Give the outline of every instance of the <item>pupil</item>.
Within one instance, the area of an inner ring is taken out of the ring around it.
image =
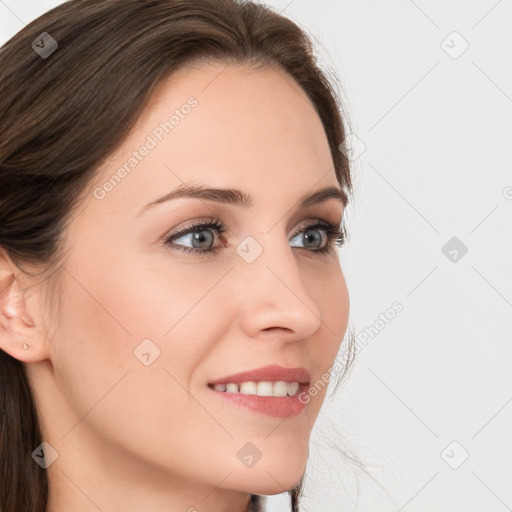
[[[194,243],[196,241],[200,244],[204,243],[205,239],[208,243],[208,236],[204,236],[205,232],[210,234],[210,241],[211,243],[213,237],[209,231],[200,231],[202,232],[197,232],[193,233],[193,242],[194,247],[199,248],[205,248],[202,246],[197,247]]]
[[[306,248],[307,246],[312,247],[310,246],[314,245],[315,239],[318,243],[319,242],[315,247],[317,247],[321,246],[322,238],[317,230],[310,230],[312,231],[307,231],[304,233],[304,237],[306,240],[305,244]],[[313,242],[313,244],[311,245],[307,245],[311,242]]]

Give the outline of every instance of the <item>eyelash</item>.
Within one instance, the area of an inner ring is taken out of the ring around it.
[[[165,238],[164,244],[175,249],[181,250],[187,253],[197,254],[203,256],[214,253],[224,247],[215,247],[207,249],[199,249],[182,246],[171,243],[176,239],[180,238],[188,234],[200,232],[210,229],[220,234],[226,232],[226,227],[217,219],[213,218],[197,224],[186,226],[179,231]],[[334,250],[334,246],[342,247],[346,241],[345,232],[339,229],[337,225],[324,221],[319,221],[305,226],[302,229],[293,235],[292,239],[302,232],[317,229],[321,229],[326,232],[327,242],[324,248],[320,249],[309,249],[315,253],[326,254]]]

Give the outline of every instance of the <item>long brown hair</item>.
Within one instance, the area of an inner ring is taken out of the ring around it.
[[[338,147],[345,139],[346,128],[342,119],[343,108],[332,82],[317,64],[311,39],[295,23],[268,7],[248,1],[234,0],[69,0],[33,21],[2,46],[0,58],[0,246],[21,271],[29,273],[23,266],[34,265],[50,286],[56,281],[64,260],[61,244],[67,221],[102,162],[121,144],[148,102],[152,92],[162,80],[185,65],[199,60],[276,67],[291,76],[307,94],[322,121],[331,151],[336,178],[349,197],[352,193],[349,161]],[[23,363],[0,350],[0,508],[4,512],[45,512],[49,487],[46,471],[32,460],[31,453],[42,441],[40,425]],[[290,493],[292,510],[297,511],[303,480]]]

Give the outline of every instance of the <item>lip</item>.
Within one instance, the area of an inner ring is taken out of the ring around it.
[[[307,391],[307,385],[300,384],[298,393],[294,396],[278,397],[268,396],[246,395],[238,393],[233,393],[217,391],[212,388],[208,388],[208,391],[213,393],[222,400],[236,407],[248,410],[255,413],[267,416],[281,418],[287,418],[301,415],[305,410],[306,404],[299,400],[300,394]]]
[[[257,369],[238,373],[217,379],[208,383],[208,389],[220,398],[236,407],[248,410],[255,413],[273,417],[286,418],[300,415],[304,412],[306,404],[299,400],[300,394],[307,391],[311,377],[309,371],[304,368],[288,368],[277,365],[268,365]],[[299,382],[299,389],[296,395],[281,397],[250,395],[218,391],[213,389],[213,385],[232,383],[239,384],[250,381],[262,381],[275,382],[279,381],[292,382]]]
[[[297,381],[300,384],[309,384],[311,377],[309,372],[307,369],[299,367],[293,368],[288,368],[278,365],[273,364],[248,371],[241,372],[217,379],[208,383],[212,385],[232,383],[240,384],[244,382],[255,381],[262,381],[275,382],[280,381],[293,382]]]

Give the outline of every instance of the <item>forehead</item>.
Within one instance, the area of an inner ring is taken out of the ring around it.
[[[328,143],[322,123],[307,95],[289,74],[275,68],[252,69],[248,67],[211,63],[186,67],[162,81],[155,89],[145,109],[125,141],[102,166],[96,186],[111,182],[107,196],[110,201],[129,197],[137,212],[147,202],[161,193],[185,182],[199,182],[221,187],[246,189],[248,193],[266,183],[269,200],[277,200],[279,192],[299,196],[309,189],[327,185],[337,185]]]

